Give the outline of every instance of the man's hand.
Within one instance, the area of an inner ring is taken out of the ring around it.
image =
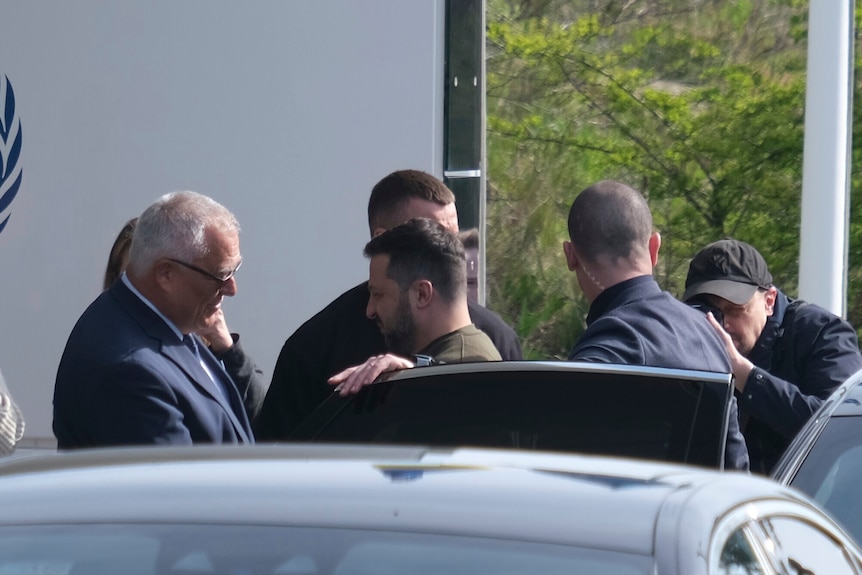
[[[195,333],[206,341],[214,354],[219,355],[230,349],[234,344],[233,338],[227,327],[223,311],[220,308],[214,316],[214,321],[210,326],[197,330]]]
[[[339,386],[335,389],[342,396],[358,393],[365,386],[374,383],[381,374],[415,367],[414,363],[407,359],[393,354],[385,354],[371,357],[362,364],[348,368],[328,379],[328,384]]]
[[[707,319],[718,334],[723,343],[731,363],[731,369],[734,376],[734,384],[737,390],[742,393],[750,373],[754,366],[752,362],[739,353],[734,344],[731,337],[716,320],[711,312],[706,314]]]

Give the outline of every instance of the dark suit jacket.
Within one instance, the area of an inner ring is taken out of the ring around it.
[[[612,363],[730,373],[730,361],[721,340],[702,313],[683,303],[661,289],[650,274],[630,279],[605,289],[591,304],[587,320],[588,326],[576,343],[568,359],[578,361]],[[749,457],[745,442],[740,431],[737,401],[732,397],[725,455],[725,469],[749,469]]]
[[[58,369],[54,393],[54,431],[60,449],[83,447],[146,444],[253,443],[253,436],[240,394],[230,377],[208,349],[198,340],[201,356],[211,372],[223,380],[228,397],[213,383],[192,352],[160,317],[119,280],[91,304],[78,321],[69,338]]]

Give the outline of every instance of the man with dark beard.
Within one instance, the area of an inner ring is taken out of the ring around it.
[[[347,369],[329,379],[329,384],[338,385],[341,395],[358,392],[364,385],[372,383],[383,372],[436,363],[454,363],[501,360],[500,354],[489,337],[471,322],[467,303],[465,255],[463,246],[457,236],[440,223],[430,219],[416,218],[379,235],[366,244],[364,252],[370,259],[369,290],[370,296],[366,311],[367,317],[377,322],[390,353],[373,356],[362,364]]]
[[[327,380],[333,375],[370,357],[388,351],[377,324],[366,316],[370,293],[366,280],[342,294],[299,327],[286,341],[279,355],[261,411],[255,422],[254,434],[259,441],[287,441],[293,432],[333,391]],[[374,186],[369,197],[367,212],[370,237],[374,237],[413,218],[423,217],[438,221],[455,234],[459,231],[454,193],[438,178],[419,170],[398,170],[387,175]],[[468,308],[472,322],[491,338],[504,360],[522,360],[522,353],[518,336],[497,314],[479,305],[468,302]]]

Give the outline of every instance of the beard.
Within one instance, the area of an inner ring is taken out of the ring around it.
[[[388,329],[381,325],[381,330],[387,349],[393,353],[410,358],[414,353],[414,349],[416,326],[409,308],[409,303],[406,297],[402,297],[399,303],[393,323]]]

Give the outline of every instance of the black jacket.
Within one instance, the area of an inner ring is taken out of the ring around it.
[[[340,296],[296,330],[286,341],[279,355],[261,412],[254,424],[256,436],[259,441],[272,441],[285,440],[300,423],[333,392],[333,387],[326,383],[328,378],[348,367],[362,363],[371,356],[387,352],[384,341],[377,325],[365,315],[369,297],[367,282],[363,282]],[[522,352],[517,335],[497,314],[481,306],[470,303],[469,310],[473,323],[491,338],[504,360],[522,360]]]
[[[251,420],[259,415],[265,395],[266,385],[263,372],[257,365],[250,356],[246,354],[239,340],[239,334],[230,333],[235,343],[230,349],[220,354],[214,354],[216,358],[221,361],[226,371],[234,381],[241,396],[249,418]]]
[[[792,300],[779,291],[773,311],[748,359],[756,366],[749,375],[739,401],[743,430],[749,449],[753,471],[768,474],[793,437],[822,403],[844,380],[862,368],[862,362],[855,330],[845,321],[819,306],[798,300]]]
[[[730,374],[730,363],[722,342],[703,314],[663,291],[651,276],[641,276],[620,283],[603,291],[591,305],[587,320],[588,327],[576,343],[569,357],[570,360],[698,370]],[[725,455],[725,467],[731,469],[748,469],[748,455],[739,426],[737,403],[732,401]]]

